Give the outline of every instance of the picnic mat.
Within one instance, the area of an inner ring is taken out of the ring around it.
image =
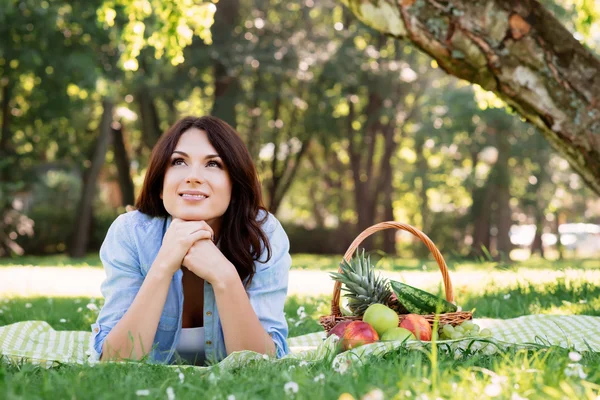
[[[458,352],[467,348],[471,351],[481,351],[491,354],[503,347],[514,346],[559,346],[582,352],[589,351],[600,352],[600,317],[577,315],[530,315],[512,319],[477,319],[473,321],[482,328],[489,328],[493,336],[484,340],[471,338],[438,341],[440,351]],[[48,368],[64,363],[73,364],[94,364],[98,362],[94,355],[91,332],[83,331],[56,331],[45,321],[25,321],[0,327],[0,354],[3,361],[10,363],[30,363],[42,365]],[[217,364],[205,367],[178,365],[173,367],[185,368],[210,369],[217,365],[223,368],[240,367],[254,361],[263,359],[272,362],[285,362],[289,360],[300,360],[306,362],[318,361],[331,357],[333,367],[337,369],[352,362],[364,360],[368,356],[381,356],[401,346],[412,348],[420,348],[431,346],[430,342],[411,341],[404,343],[398,341],[378,342],[337,354],[336,347],[338,338],[334,335],[326,339],[325,332],[317,332],[287,339],[291,353],[280,359],[273,358],[250,351],[234,352]]]

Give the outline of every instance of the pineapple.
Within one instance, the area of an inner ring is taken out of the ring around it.
[[[348,299],[348,306],[351,312],[356,316],[362,316],[366,310],[371,304],[378,303],[386,305],[398,312],[398,304],[390,288],[388,280],[379,275],[375,277],[374,272],[374,268],[371,264],[370,257],[365,258],[364,248],[361,255],[357,249],[356,256],[351,259],[349,264],[345,259],[340,264],[341,273],[331,273],[330,275],[333,279],[342,283],[342,290],[347,291],[345,295]]]

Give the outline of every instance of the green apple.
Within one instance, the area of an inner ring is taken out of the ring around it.
[[[363,321],[368,323],[375,329],[379,336],[383,335],[388,330],[399,326],[399,318],[395,311],[384,305],[375,303],[369,306],[363,316]]]
[[[381,336],[380,340],[385,341],[391,341],[396,340],[400,341],[409,340],[416,340],[415,336],[412,332],[407,329],[400,327],[395,327],[397,328],[392,328],[388,330]]]

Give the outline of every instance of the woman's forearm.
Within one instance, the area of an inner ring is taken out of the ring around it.
[[[138,361],[151,350],[161,314],[164,307],[172,275],[160,268],[152,267],[143,282],[134,300],[128,310],[107,336],[103,345],[101,360],[133,359]]]
[[[233,265],[231,265],[233,271],[225,277],[219,283],[213,284],[217,306],[223,330],[225,345],[228,356],[233,351],[249,350],[264,354],[275,356],[276,350],[273,340],[269,334],[265,331],[252,306],[242,283]]]

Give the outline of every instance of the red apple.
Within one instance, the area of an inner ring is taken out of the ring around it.
[[[344,334],[344,331],[348,324],[349,324],[353,321],[350,320],[345,320],[347,321],[342,321],[338,323],[328,332],[327,337],[331,336],[333,334],[337,335],[340,338],[342,338]]]
[[[418,340],[425,341],[430,341],[432,337],[432,330],[430,325],[428,321],[423,317],[419,315],[415,314],[408,314],[403,320],[400,324],[400,327],[407,329],[413,333]]]
[[[368,323],[361,321],[354,321],[346,326],[342,340],[342,349],[343,351],[361,346],[366,344],[373,343],[379,340],[379,336],[373,327]]]

